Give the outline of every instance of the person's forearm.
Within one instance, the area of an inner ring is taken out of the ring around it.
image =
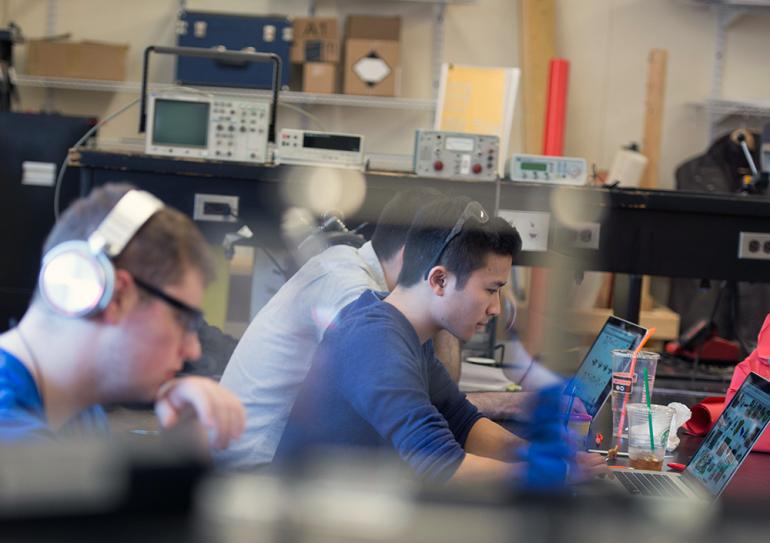
[[[465,395],[469,402],[473,404],[479,411],[492,420],[526,420],[531,409],[532,402],[534,395],[529,392],[470,392]]]
[[[510,462],[514,457],[517,450],[528,442],[516,436],[501,426],[487,419],[483,418],[477,421],[471,429],[466,440],[464,448],[466,452],[474,455],[506,462]]]
[[[484,480],[500,480],[511,477],[516,477],[522,472],[522,464],[512,464],[493,459],[466,453],[464,459],[450,480],[452,482],[466,482]]]

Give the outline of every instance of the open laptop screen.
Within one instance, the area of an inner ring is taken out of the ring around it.
[[[634,348],[645,334],[646,329],[617,317],[610,316],[602,328],[577,371],[574,380],[575,396],[580,399],[589,415],[595,416],[608,396],[611,384],[612,370],[612,349],[629,349]]]
[[[770,420],[770,383],[755,373],[751,373],[705,438],[689,463],[685,472],[685,477],[695,479],[714,496],[719,496],[750,451]]]

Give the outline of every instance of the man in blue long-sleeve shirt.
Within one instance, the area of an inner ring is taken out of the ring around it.
[[[517,230],[501,218],[490,219],[479,203],[456,197],[429,204],[420,211],[406,240],[403,267],[394,290],[390,294],[368,291],[341,311],[326,333],[292,412],[275,458],[280,461],[311,453],[319,446],[341,446],[392,450],[422,479],[440,482],[476,475],[511,476],[516,469],[510,465],[522,440],[480,415],[457,388],[434,355],[430,338],[441,329],[465,341],[500,311],[499,291],[508,279],[513,258],[522,247]]]
[[[174,378],[184,360],[200,358],[201,348],[197,333],[202,317],[200,307],[206,282],[212,277],[213,268],[205,241],[191,220],[180,212],[164,206],[157,198],[124,184],[108,184],[75,201],[59,219],[46,241],[43,268],[35,295],[19,325],[0,335],[0,445],[30,441],[57,441],[62,438],[103,437],[110,431],[103,405],[154,400],[160,424],[168,428],[188,419],[197,419],[207,431],[213,447],[225,447],[243,431],[244,410],[237,398],[209,379],[193,376]]]

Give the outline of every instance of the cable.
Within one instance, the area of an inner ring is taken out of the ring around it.
[[[742,132],[737,135],[737,140],[746,160],[754,178],[758,177],[758,172],[752,156],[748,146],[746,136],[744,132]]]
[[[321,131],[326,131],[325,125],[323,123],[318,117],[311,113],[303,109],[293,105],[284,103],[279,103],[278,106],[287,108],[291,109],[307,117],[316,123]]]
[[[121,114],[133,106],[139,103],[140,98],[136,98],[128,104],[120,109],[108,115],[85,133],[72,147],[72,149],[77,149],[95,132],[109,121]],[[68,165],[68,157],[65,157],[55,183],[53,207],[54,205],[54,217],[58,221],[60,213],[59,207],[62,181]]]
[[[727,285],[727,281],[725,280],[720,285],[716,300],[712,309],[709,321],[709,326],[716,326],[715,321],[716,315],[721,299],[723,293]]]
[[[287,280],[291,279],[291,274],[279,264],[277,260],[267,248],[261,245],[256,245],[257,248],[261,249],[268,258],[276,268],[285,278]]]

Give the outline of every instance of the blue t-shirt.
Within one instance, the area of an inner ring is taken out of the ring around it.
[[[463,445],[472,427],[482,416],[459,390],[440,361],[436,359],[431,340],[421,345],[415,330],[402,313],[381,299],[387,294],[367,291],[343,309],[326,332],[293,408],[276,454],[276,460],[280,461],[306,454],[317,446],[369,447],[392,450],[421,478],[442,483],[452,476],[464,458]]]
[[[0,443],[36,440],[48,440],[63,436],[102,435],[109,432],[106,415],[100,406],[94,406],[79,413],[56,433],[48,425],[42,399],[32,376],[26,367],[15,357],[0,348]]]

